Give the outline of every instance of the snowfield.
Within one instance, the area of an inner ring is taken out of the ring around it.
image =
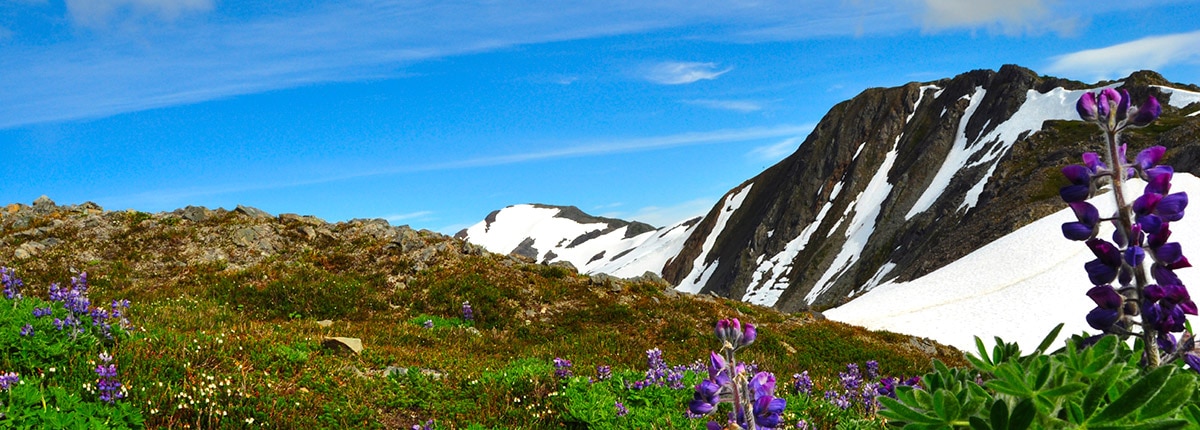
[[[844,305],[824,312],[829,319],[874,329],[925,337],[968,351],[975,351],[974,337],[978,336],[991,346],[995,335],[1009,342],[1016,341],[1027,351],[1032,350],[1056,324],[1066,323],[1057,346],[1073,333],[1096,332],[1085,322],[1085,315],[1096,306],[1085,294],[1091,287],[1083,265],[1095,257],[1083,243],[1064,239],[1060,224],[1076,220],[1072,212],[1064,203],[1064,209],[1013,232],[938,270],[911,282],[887,282]],[[1200,215],[1193,214],[1172,225],[1172,241],[1181,243],[1186,256],[1200,249]],[[1200,195],[1200,178],[1184,173],[1176,173],[1171,192],[1185,191],[1191,196]],[[1200,287],[1200,268],[1185,268],[1176,272],[1187,286]],[[1102,215],[1114,211],[1111,194],[1105,193],[1091,199]],[[1144,183],[1133,180],[1128,186],[1128,195],[1139,196]],[[1101,229],[1100,237],[1109,238],[1113,230]]]

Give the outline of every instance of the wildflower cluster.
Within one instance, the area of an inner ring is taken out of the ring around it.
[[[708,429],[731,428],[755,430],[766,428],[773,429],[781,423],[780,415],[786,407],[786,400],[774,396],[776,377],[769,372],[757,372],[752,376],[745,365],[736,361],[735,352],[753,343],[757,335],[756,328],[748,323],[743,326],[737,319],[719,320],[714,331],[722,346],[720,353],[711,352],[707,370],[709,377],[696,386],[693,400],[689,404],[689,412],[698,417],[707,415],[717,410],[719,403],[730,402],[733,410],[728,414],[727,426],[712,420],[708,424]]]
[[[903,380],[893,377],[881,377],[879,373],[878,362],[873,360],[865,362],[865,372],[861,371],[856,362],[847,364],[845,372],[839,372],[840,390],[831,389],[824,392],[824,399],[828,402],[843,410],[855,409],[865,415],[872,415],[879,410],[878,396],[885,396],[895,398],[895,390],[897,386],[907,386],[919,388],[919,378],[915,377]],[[792,387],[794,391],[801,394],[811,395],[813,388],[813,384],[807,373],[793,375]]]
[[[630,388],[637,390],[643,389],[650,386],[664,386],[674,389],[685,389],[682,381],[688,369],[685,365],[668,366],[662,357],[662,352],[658,347],[647,351],[647,369],[644,379],[636,381],[629,385]]]
[[[607,365],[598,365],[596,369],[597,376],[597,380],[604,381],[612,378],[612,371],[611,366]]]
[[[87,272],[71,278],[70,287],[62,287],[56,283],[49,286],[49,299],[53,302],[59,302],[67,312],[63,318],[54,318],[53,323],[56,329],[60,331],[70,331],[74,336],[85,332],[91,327],[95,328],[106,339],[113,339],[112,329],[114,325],[126,329],[129,325],[129,320],[124,316],[130,305],[129,300],[113,300],[107,308],[93,307],[88,295]],[[49,307],[33,309],[33,316],[39,318],[52,316],[55,312]],[[90,326],[84,322],[90,321]]]
[[[555,376],[561,379],[569,378],[574,374],[571,370],[572,364],[569,360],[559,357],[553,358],[553,363],[555,370]]]
[[[96,385],[99,395],[99,399],[104,402],[111,404],[125,397],[123,387],[117,378],[117,368],[115,364],[111,363],[112,357],[107,353],[101,353],[99,356],[101,363],[97,365],[95,372],[98,377]]]
[[[415,424],[411,426],[411,430],[433,430],[435,427],[433,419],[429,419],[423,424]]]
[[[0,283],[3,287],[3,293],[7,299],[14,300],[18,300],[22,297],[20,291],[23,286],[22,280],[16,277],[14,272],[10,269],[6,267],[0,267]]]
[[[1059,193],[1075,213],[1077,221],[1063,224],[1062,229],[1065,238],[1084,242],[1097,258],[1084,265],[1093,286],[1086,294],[1098,305],[1085,317],[1090,326],[1107,334],[1122,336],[1140,335],[1146,344],[1145,362],[1151,367],[1183,357],[1200,369],[1200,358],[1193,354],[1194,345],[1189,336],[1181,349],[1174,333],[1184,332],[1185,314],[1197,315],[1197,308],[1186,288],[1173,271],[1190,266],[1178,243],[1170,241],[1170,223],[1181,220],[1189,199],[1185,192],[1170,193],[1173,167],[1158,164],[1167,149],[1161,146],[1150,147],[1138,153],[1131,163],[1126,156],[1127,146],[1120,142],[1120,133],[1126,129],[1147,126],[1159,116],[1162,108],[1153,96],[1139,107],[1133,107],[1128,92],[1109,88],[1096,93],[1085,93],[1076,104],[1080,117],[1099,126],[1107,141],[1102,155],[1090,152],[1083,154],[1083,164],[1066,166],[1062,171],[1071,184],[1062,188]],[[1086,201],[1105,185],[1111,185],[1116,212],[1103,219],[1096,207]],[[1124,184],[1134,178],[1142,179],[1146,184],[1141,195],[1130,201]],[[1100,224],[1109,221],[1114,226],[1111,242],[1099,237]]]

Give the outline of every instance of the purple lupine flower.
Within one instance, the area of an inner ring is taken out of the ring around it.
[[[35,318],[39,318],[47,316],[52,315],[53,311],[52,311],[51,307],[40,307],[33,309],[32,314]]]
[[[572,364],[569,360],[557,357],[553,361],[555,369],[555,376],[561,379],[570,377],[573,375],[571,370]]]
[[[1098,330],[1108,331],[1119,321],[1121,307],[1125,299],[1119,294],[1109,285],[1100,285],[1094,287],[1088,291],[1087,295],[1096,303],[1097,307],[1090,311],[1086,318],[1089,325]]]
[[[429,419],[423,424],[414,424],[411,428],[411,430],[434,430],[435,426],[435,422],[433,419]]]
[[[32,325],[27,323],[20,329],[19,334],[21,337],[31,336],[35,333],[34,332]]]
[[[0,285],[3,285],[3,292],[6,298],[13,300],[18,300],[22,298],[20,290],[23,286],[23,281],[15,276],[15,272],[11,269],[7,267],[0,267]]]
[[[423,327],[427,329],[431,329],[434,328],[434,322],[431,320],[427,320],[423,323]]]
[[[7,390],[18,383],[20,382],[19,374],[12,372],[0,374],[0,391]]]
[[[1102,239],[1095,238],[1085,242],[1097,258],[1085,263],[1085,268],[1093,285],[1102,285],[1111,283],[1117,278],[1122,266],[1122,258],[1121,251],[1114,245]]]
[[[474,314],[473,309],[468,301],[464,301],[462,304],[462,311],[463,319],[467,321],[474,321]]]
[[[867,379],[872,380],[876,380],[879,376],[879,363],[875,360],[870,360],[865,363],[866,367],[866,375]]]
[[[623,417],[627,415],[628,411],[621,401],[616,401],[614,407],[615,405],[615,412],[617,417]]]
[[[1067,239],[1079,241],[1089,240],[1095,237],[1099,230],[1100,216],[1097,208],[1089,203],[1080,201],[1082,202],[1074,202],[1069,204],[1077,218],[1078,221],[1065,223],[1062,226],[1062,232]]]
[[[611,367],[607,365],[597,365],[597,379],[601,381],[611,379],[612,376]]]
[[[793,375],[793,382],[792,386],[794,392],[807,395],[811,395],[813,388],[813,383],[807,371],[803,371],[802,373]]]
[[[104,402],[112,404],[121,399],[125,396],[122,390],[122,385],[117,379],[117,369],[116,365],[111,363],[112,357],[104,351],[99,356],[102,363],[97,365],[95,372],[98,377],[96,385],[99,392],[99,399]]]
[[[689,404],[689,409],[693,414],[700,415],[705,415],[711,412],[716,408],[720,401],[719,396],[722,387],[709,378],[701,381],[696,387],[693,400]]]
[[[800,419],[796,424],[795,428],[798,430],[805,430],[809,429],[809,425],[806,420]]]

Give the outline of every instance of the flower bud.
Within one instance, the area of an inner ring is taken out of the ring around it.
[[[1151,96],[1139,107],[1137,109],[1134,116],[1129,121],[1128,125],[1134,127],[1145,127],[1155,120],[1161,113],[1161,106],[1155,97]]]
[[[1087,92],[1078,100],[1076,108],[1082,120],[1089,121],[1093,121],[1097,120],[1097,103],[1095,93]]]

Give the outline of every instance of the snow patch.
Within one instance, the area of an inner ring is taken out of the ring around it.
[[[1200,93],[1194,92],[1162,86],[1152,86],[1159,89],[1163,92],[1171,95],[1170,100],[1167,102],[1170,106],[1181,109],[1193,103],[1200,102]],[[1187,116],[1193,116],[1197,114],[1194,113]]]
[[[854,210],[854,216],[846,231],[846,238],[840,251],[830,266],[806,296],[805,301],[810,304],[821,294],[825,292],[844,271],[860,258],[861,254],[874,230],[877,217],[882,206],[892,189],[887,177],[898,156],[898,143],[887,153],[883,162],[865,188],[847,208]]]
[[[678,290],[696,294],[706,285],[709,278],[715,271],[719,261],[715,260],[705,266],[705,259],[713,248],[717,239],[723,231],[727,223],[734,213],[741,205],[751,189],[753,184],[748,184],[743,188],[729,195],[723,203],[722,208],[718,213],[716,223],[705,239],[700,252],[693,264],[691,273],[684,278],[676,288]]]
[[[884,330],[932,339],[968,351],[974,351],[974,335],[988,342],[996,335],[1010,342],[1016,341],[1026,349],[1033,348],[1059,322],[1065,323],[1062,336],[1093,330],[1086,324],[1085,316],[1095,305],[1085,294],[1091,285],[1082,266],[1095,257],[1083,243],[1064,239],[1061,234],[1061,223],[1076,221],[1071,209],[1065,208],[997,240],[946,266],[923,277],[907,282],[886,282],[844,305],[824,312],[828,318],[874,330]],[[1171,238],[1185,244],[1200,243],[1200,217],[1184,217]],[[1186,173],[1176,173],[1171,191],[1185,191],[1191,194],[1200,193],[1200,179]],[[1177,272],[1186,285],[1200,285],[1200,269],[1190,268]],[[1091,200],[1103,214],[1115,210],[1111,195],[1106,193]],[[1140,190],[1142,182],[1132,181],[1130,191]],[[1099,237],[1109,237],[1112,229],[1104,228]]]

